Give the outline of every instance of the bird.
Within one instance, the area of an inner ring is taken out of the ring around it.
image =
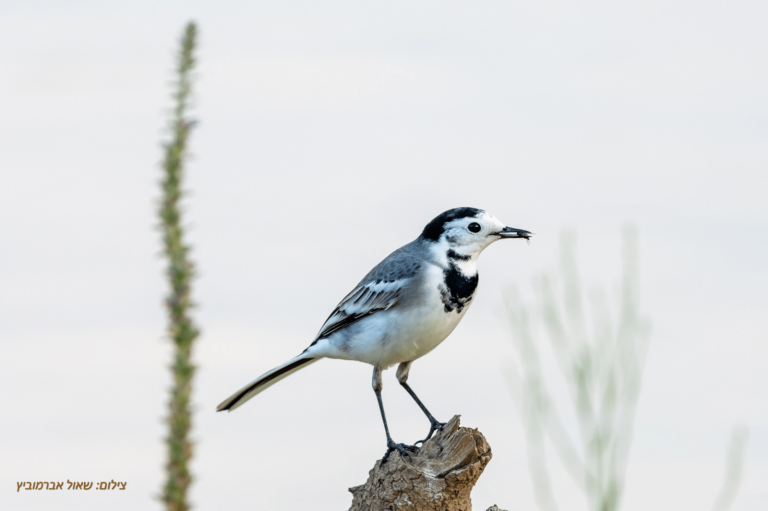
[[[333,310],[310,345],[300,355],[272,369],[246,385],[219,404],[216,411],[232,411],[277,382],[324,358],[350,360],[373,365],[372,386],[377,399],[386,436],[387,450],[380,463],[385,463],[393,450],[408,457],[445,425],[434,418],[407,382],[412,363],[430,352],[449,336],[464,316],[472,302],[479,280],[477,263],[480,253],[494,242],[503,239],[530,239],[532,232],[507,226],[485,210],[468,207],[460,207],[445,211],[430,221],[416,239],[396,250],[375,266]],[[390,434],[382,400],[382,371],[397,364],[396,378],[430,421],[430,428],[426,438],[411,445],[393,442]]]

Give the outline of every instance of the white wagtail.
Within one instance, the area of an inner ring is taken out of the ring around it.
[[[399,364],[396,375],[399,382],[424,412],[431,424],[427,437],[415,444],[426,442],[443,424],[434,418],[406,382],[412,362],[433,350],[453,331],[468,309],[478,283],[477,259],[481,252],[492,243],[500,239],[516,238],[529,239],[532,232],[507,227],[486,211],[464,207],[447,210],[428,223],[419,237],[391,254],[369,272],[332,312],[309,347],[298,356],[264,374],[225,400],[217,407],[217,411],[233,410],[278,381],[323,358],[354,360],[374,365],[372,383],[378,402],[387,439],[387,448],[382,464],[394,449],[407,456],[416,447],[393,442],[390,436],[381,397],[382,371],[395,364]]]

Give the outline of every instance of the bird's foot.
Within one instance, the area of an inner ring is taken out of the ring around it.
[[[414,445],[423,444],[430,439],[437,430],[441,431],[446,424],[433,419],[430,421],[431,423],[430,431],[425,439],[417,441]]]
[[[392,451],[396,450],[403,456],[410,458],[410,452],[415,452],[419,449],[414,445],[410,445],[399,443],[389,440],[387,443],[388,448],[386,452],[381,461],[382,465],[387,461],[389,456]]]

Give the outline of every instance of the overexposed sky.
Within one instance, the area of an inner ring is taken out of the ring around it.
[[[185,212],[199,274],[193,291],[202,332],[196,351],[194,501],[196,509],[345,509],[352,500],[345,488],[362,483],[386,445],[367,365],[325,360],[270,389],[233,414],[214,414],[216,404],[251,379],[303,350],[334,306],[370,268],[391,251],[416,237],[425,223],[445,209],[462,205],[487,209],[509,225],[538,233],[533,243],[496,243],[482,255],[480,289],[470,313],[446,343],[413,366],[410,383],[439,420],[460,412],[464,424],[484,431],[495,455],[473,494],[476,508],[536,509],[526,467],[524,432],[503,381],[501,361],[512,355],[501,293],[509,283],[523,286],[555,263],[559,234],[565,227],[577,230],[584,280],[612,288],[618,274],[620,229],[629,220],[639,226],[643,306],[654,325],[622,510],[709,509],[720,485],[729,433],[736,422],[750,426],[743,486],[733,511],[754,511],[768,508],[768,270],[768,84],[768,3],[672,1],[632,2],[66,2],[4,2],[0,8],[0,388],[4,389],[0,418],[0,506],[4,509],[148,509],[160,489],[169,352],[164,336],[162,261],[155,209],[173,58],[184,23],[193,18],[201,30],[194,116],[201,121],[193,136]],[[388,370],[383,397],[396,441],[422,438],[429,426]],[[14,493],[16,481],[126,480],[125,492]],[[563,509],[580,509],[583,499],[553,462],[556,495]]]

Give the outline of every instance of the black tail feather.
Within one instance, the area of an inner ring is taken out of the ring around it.
[[[227,400],[225,405],[217,408],[217,411],[228,411],[237,405],[242,399],[253,391],[263,386],[287,373],[316,360],[315,358],[301,358],[287,365],[272,373],[267,374],[264,378],[258,379]]]

